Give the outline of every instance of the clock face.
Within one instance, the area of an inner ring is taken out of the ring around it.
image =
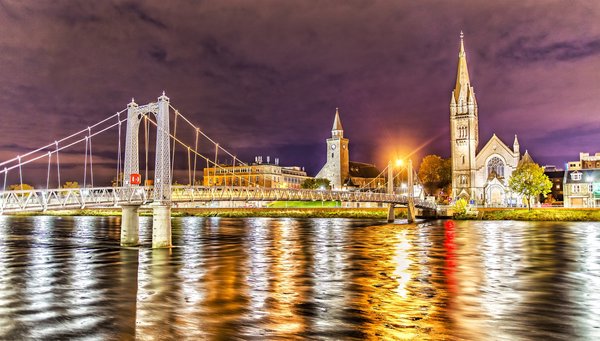
[[[336,145],[331,145],[331,149],[334,150],[336,149]]]

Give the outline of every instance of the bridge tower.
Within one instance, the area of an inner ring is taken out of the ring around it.
[[[124,187],[134,190],[139,187],[139,183],[132,183],[132,175],[139,174],[139,128],[141,120],[147,115],[154,114],[156,118],[157,127],[153,200],[153,235],[152,244],[154,248],[171,247],[171,180],[169,109],[169,98],[163,93],[156,103],[139,106],[132,100],[128,105],[128,112],[124,161]],[[123,205],[121,225],[121,246],[139,245],[139,220],[138,215],[139,205]]]

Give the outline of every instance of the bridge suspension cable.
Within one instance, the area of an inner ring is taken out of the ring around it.
[[[177,116],[181,117],[185,122],[193,128],[199,130],[200,134],[213,144],[215,145],[219,145],[218,148],[222,151],[224,152],[231,157],[234,158],[235,156],[216,142],[203,132],[187,118],[184,115],[171,105],[169,104],[170,108],[174,110],[177,114]],[[242,165],[247,166],[247,163],[242,163]]]
[[[192,150],[191,146],[187,144],[180,139],[175,136],[170,132],[168,132],[169,136],[175,141],[185,148],[190,150],[190,152],[193,152],[195,156],[205,159],[208,165],[212,164],[215,168],[215,172],[217,168],[225,173],[223,174],[231,174],[233,178],[235,174],[230,170],[219,165],[217,161],[217,154],[219,150],[225,151],[229,155],[234,156],[212,140],[211,140],[215,145],[215,161],[209,160],[211,159],[200,153],[196,150]],[[152,118],[148,118],[148,121],[155,126],[159,130],[163,129],[158,126],[158,125]],[[259,185],[250,180],[246,180],[247,184],[251,186],[256,186]],[[238,175],[236,177],[242,184],[245,180],[242,176]],[[184,115],[179,114],[183,119]],[[192,125],[196,129],[200,129],[196,127]],[[207,136],[203,134],[201,135]]]
[[[52,160],[52,156],[56,154],[56,162],[58,186],[61,185],[60,152],[80,143],[85,144],[85,149],[84,184],[87,184],[87,164],[90,163],[90,179],[92,187],[94,182],[93,163],[92,138],[117,126],[121,126],[126,119],[120,119],[120,114],[127,109],[121,111],[88,127],[68,136],[26,153],[0,163],[0,166],[5,166],[0,170],[0,174],[4,173],[4,185],[3,190],[6,190],[8,172],[17,168],[19,169],[19,186],[23,189],[23,166],[37,161],[48,156],[48,164],[46,188],[50,187],[50,177]],[[105,124],[116,117],[118,122],[104,126],[101,125]],[[92,129],[101,126],[96,132]]]
[[[368,183],[363,185],[358,188],[360,189],[371,188],[370,186],[374,181],[379,180],[382,175],[388,170],[389,165],[388,165],[374,178]]]

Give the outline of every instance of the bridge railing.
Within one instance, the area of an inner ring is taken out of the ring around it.
[[[44,189],[22,190],[8,191],[0,192],[0,214],[7,212],[32,211],[44,211],[50,209],[54,210],[71,209],[82,209],[88,207],[115,207],[121,204],[132,203],[136,203],[142,205],[151,201],[153,188],[151,187],[110,187],[76,188]]]
[[[0,214],[13,212],[76,209],[96,207],[115,207],[125,204],[135,204],[144,205],[153,201],[153,186],[139,187],[110,187],[20,190],[0,192]],[[224,187],[184,186],[172,186],[172,202],[179,202],[244,201],[332,201],[355,202],[370,202],[403,205],[407,205],[409,198],[405,195],[400,195],[374,192],[297,189],[228,186]],[[436,205],[414,197],[415,205],[420,208],[435,209]]]
[[[408,196],[402,195],[365,191],[342,191],[322,190],[300,189],[278,188],[223,186],[172,186],[172,201],[177,202],[212,201],[330,201],[363,202],[391,203],[400,205],[404,205],[408,204]],[[415,206],[422,208],[435,209],[435,204],[418,198],[414,198]]]

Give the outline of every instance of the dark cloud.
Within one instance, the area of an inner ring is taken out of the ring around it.
[[[540,38],[530,37],[522,37],[517,39],[504,50],[499,53],[500,58],[504,58],[521,62],[530,63],[544,61],[571,61],[600,54],[600,38],[585,40],[564,41],[551,43],[547,43],[539,42]]]

